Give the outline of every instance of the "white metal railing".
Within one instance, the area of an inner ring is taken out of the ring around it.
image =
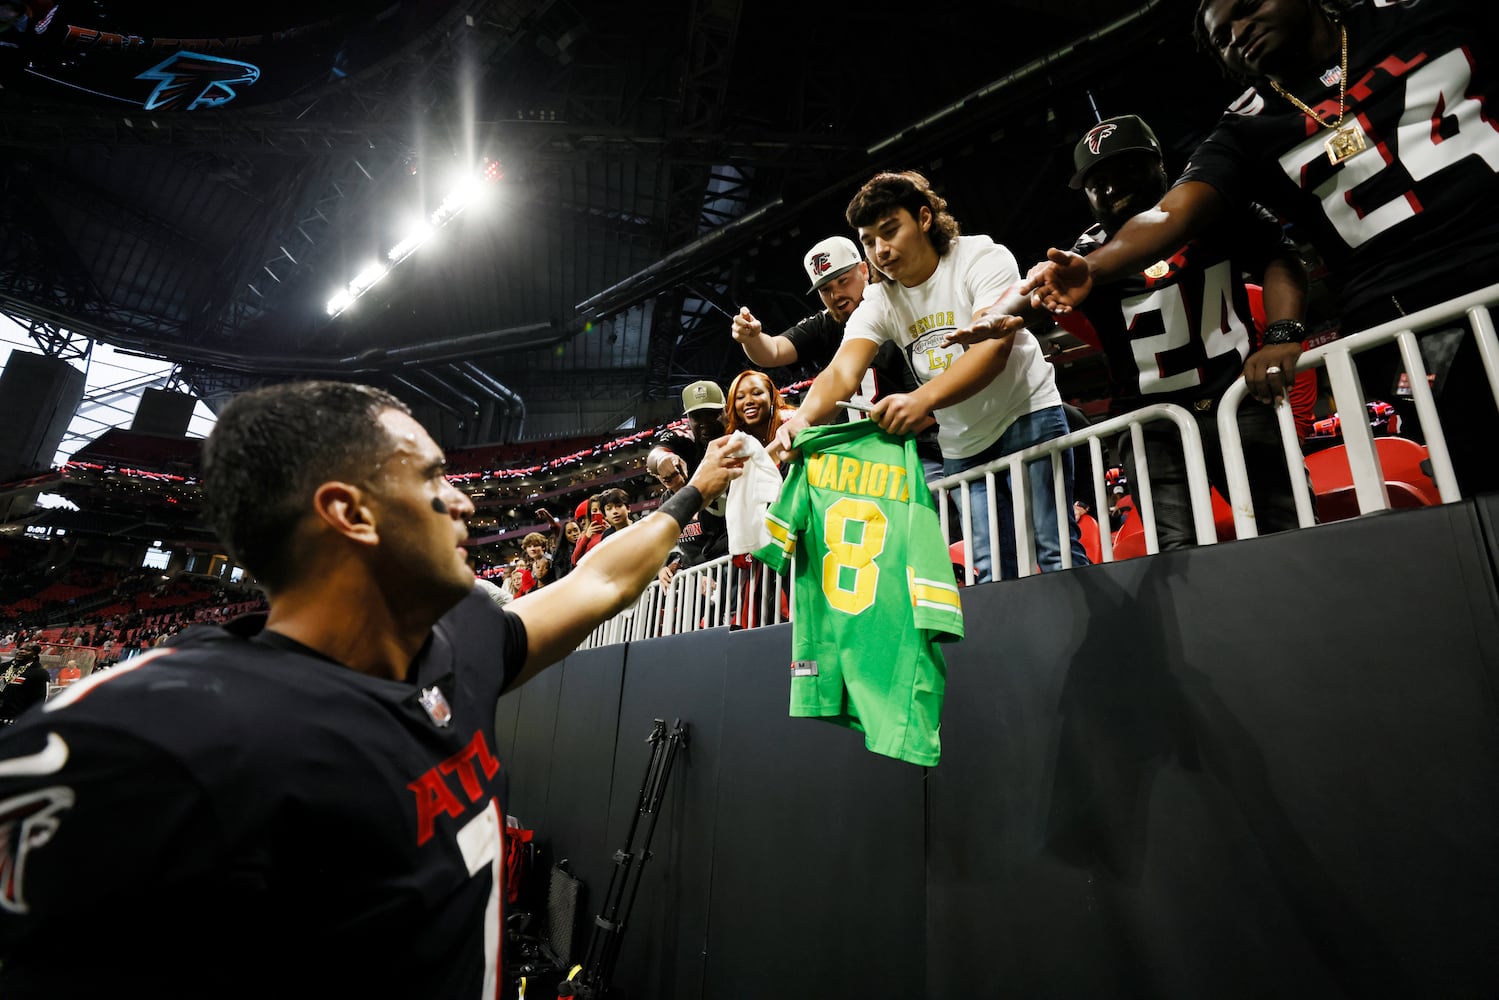
[[[1063,567],[1072,566],[1071,544],[1067,535],[1062,454],[1086,444],[1100,527],[1099,540],[1103,562],[1114,561],[1113,534],[1108,528],[1104,451],[1112,437],[1128,432],[1135,463],[1131,493],[1143,526],[1147,553],[1160,551],[1143,427],[1154,422],[1174,423],[1180,435],[1197,544],[1211,544],[1218,540],[1201,436],[1195,417],[1178,405],[1158,403],[1097,423],[959,474],[934,480],[929,485],[937,501],[944,535],[951,539],[950,510],[958,511],[964,548],[964,583],[975,583],[971,541],[975,513],[985,518],[991,543],[991,573],[998,577],[998,511],[995,504],[997,477],[1008,472],[1016,486],[1010,492],[1019,576],[1034,573],[1036,550],[1026,466],[1042,459],[1050,462]],[[1354,355],[1391,342],[1398,344],[1431,463],[1433,478],[1444,504],[1461,498],[1417,339],[1418,333],[1463,319],[1476,339],[1491,391],[1499,407],[1499,342],[1490,308],[1499,301],[1498,284],[1302,353],[1297,370],[1325,366],[1341,411],[1361,415],[1340,423],[1360,514],[1390,509],[1391,503],[1370,425],[1362,417],[1367,403],[1354,366]],[[667,587],[654,580],[634,606],[597,628],[579,648],[587,648],[717,627],[753,627],[790,620],[782,610],[790,596],[784,579],[756,561],[742,569],[727,556],[678,572]],[[1225,393],[1216,409],[1228,494],[1237,538],[1258,536],[1236,414],[1247,393],[1242,377]],[[1301,527],[1314,525],[1313,498],[1303,468],[1303,457],[1289,404],[1283,399],[1275,408]],[[972,511],[971,485],[983,478],[990,500],[983,512]]]
[[[579,647],[584,649],[718,627],[749,628],[789,621],[789,589],[784,578],[759,561],[750,560],[748,567],[735,566],[733,557],[727,555],[676,572],[667,586],[653,580],[633,606],[596,628]]]
[[[1499,407],[1499,341],[1489,307],[1499,302],[1499,284],[1466,295],[1301,353],[1297,363],[1298,370],[1325,366],[1340,412],[1359,416],[1341,421],[1342,435],[1360,514],[1391,509],[1391,502],[1374,437],[1365,414],[1368,403],[1354,365],[1354,355],[1393,342],[1397,344],[1404,364],[1435,482],[1443,504],[1462,499],[1418,342],[1417,333],[1465,319],[1470,333],[1475,336],[1491,392]],[[1218,425],[1230,502],[1238,539],[1258,536],[1236,414],[1248,391],[1242,378],[1225,392],[1218,408]],[[1289,469],[1301,468],[1303,457],[1289,405],[1284,399],[1275,408]],[[1304,475],[1290,475],[1300,526],[1315,524],[1313,500]]]
[[[997,475],[1009,472],[1014,487],[1010,490],[1019,577],[1033,574],[1036,556],[1026,465],[1041,459],[1050,459],[1063,568],[1072,567],[1062,455],[1085,442],[1089,448],[1090,470],[1100,517],[1100,545],[1105,563],[1113,561],[1112,533],[1108,531],[1103,451],[1109,439],[1128,430],[1135,463],[1135,480],[1131,484],[1132,496],[1144,526],[1148,553],[1159,552],[1159,546],[1142,428],[1148,423],[1167,422],[1175,424],[1181,436],[1194,528],[1199,544],[1213,544],[1217,539],[1200,430],[1190,412],[1175,404],[1155,403],[1041,443],[954,476],[941,478],[929,484],[940,511],[944,534],[950,538],[948,497],[957,490],[964,551],[965,584],[974,584],[971,485],[981,478],[986,479],[988,502],[985,513],[991,546],[990,573],[998,579],[998,512],[994,503]]]
[[[972,554],[972,483],[985,477],[990,500],[984,512],[992,540],[998,536],[998,513],[994,504],[996,477],[1008,471],[1021,488],[1012,490],[1016,544],[1021,575],[1029,575],[1035,559],[1034,529],[1031,524],[1025,464],[1050,458],[1064,568],[1071,566],[1070,540],[1066,536],[1065,488],[1060,456],[1086,442],[1095,497],[1105,498],[1104,450],[1110,437],[1129,431],[1135,462],[1134,500],[1144,526],[1148,553],[1159,551],[1143,434],[1144,425],[1157,422],[1174,423],[1181,436],[1195,533],[1200,544],[1212,544],[1217,538],[1200,432],[1192,414],[1174,404],[1154,404],[1090,426],[930,484],[938,504],[944,536],[951,538],[947,497],[956,490],[960,506],[966,583],[975,582]],[[653,580],[635,604],[595,630],[578,648],[589,648],[717,627],[751,628],[790,620],[788,579],[753,560],[748,568],[735,567],[732,557],[726,556],[677,572],[666,587]],[[1100,544],[1105,562],[1113,561],[1112,534],[1107,528],[1107,515],[1101,510]]]

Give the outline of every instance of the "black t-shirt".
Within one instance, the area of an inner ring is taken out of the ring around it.
[[[1412,304],[1425,304],[1422,288],[1436,280],[1451,292],[1476,289],[1499,279],[1499,108],[1493,95],[1499,80],[1489,4],[1463,0],[1366,0],[1346,15],[1349,74],[1346,123],[1357,122],[1370,148],[1334,166],[1323,145],[1330,133],[1270,88],[1245,92],[1194,153],[1179,182],[1206,181],[1235,205],[1256,200],[1297,225],[1302,238],[1317,248],[1341,288],[1345,316],[1394,295],[1408,312]],[[1291,83],[1288,89],[1330,121],[1338,119],[1339,74],[1336,62]]]
[[[820,371],[830,363],[842,342],[845,326],[836,322],[826,309],[797,323],[783,333],[796,349],[799,363],[807,364]],[[903,353],[893,342],[882,344],[871,367],[875,380],[873,400],[895,393],[910,393],[919,386]]]
[[[830,363],[842,342],[845,326],[836,322],[825,308],[783,332],[798,353],[798,363],[806,364],[820,371]],[[870,369],[874,382],[871,401],[876,401],[887,395],[914,392],[919,387],[905,354],[893,341],[881,344]],[[935,425],[917,436],[918,454],[941,461],[940,449],[937,443],[937,431]]]
[[[1275,258],[1299,259],[1296,247],[1285,235],[1278,221],[1266,210],[1253,206],[1241,209],[1147,270],[1096,287],[1078,310],[1058,318],[1063,327],[1104,350],[1115,389],[1112,411],[1118,414],[1155,401],[1188,404],[1203,398],[1219,398],[1242,373],[1243,363],[1259,340],[1246,286],[1246,275],[1258,283],[1268,262]],[[1096,225],[1080,236],[1072,251],[1086,257],[1104,244],[1107,235]]]
[[[287,642],[254,638],[264,619],[190,628],[172,643],[74,684],[0,737],[0,804],[9,868],[0,915],[0,994],[8,998],[124,995],[169,997],[404,996],[468,998],[497,992],[484,978],[498,975],[502,927],[502,835],[507,778],[492,744],[496,702],[525,661],[526,628],[477,589],[438,621],[407,682],[370,677]]]

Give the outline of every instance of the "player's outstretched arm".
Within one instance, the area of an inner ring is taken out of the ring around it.
[[[521,618],[527,628],[528,646],[526,663],[514,684],[523,683],[541,670],[570,653],[595,627],[632,604],[656,575],[680,535],[680,526],[670,514],[657,511],[601,542],[582,559],[568,576],[511,603],[507,609]],[[743,461],[726,455],[727,436],[710,443],[688,486],[697,488],[703,505],[718,497],[743,467]]]

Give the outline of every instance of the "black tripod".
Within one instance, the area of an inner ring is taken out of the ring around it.
[[[602,998],[608,995],[623,932],[637,892],[644,865],[651,857],[649,846],[659,815],[659,809],[676,752],[687,743],[687,727],[678,718],[668,734],[663,720],[656,719],[647,741],[651,746],[651,753],[639,795],[637,810],[631,821],[624,848],[616,851],[613,857],[615,865],[579,974],[559,986],[558,997]],[[641,835],[639,846],[635,842],[638,831]],[[646,821],[641,831],[642,817]]]

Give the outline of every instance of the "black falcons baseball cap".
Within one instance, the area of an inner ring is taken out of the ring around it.
[[[1104,160],[1126,152],[1150,152],[1162,158],[1161,147],[1153,131],[1142,119],[1134,115],[1124,115],[1103,120],[1091,128],[1078,142],[1074,149],[1075,172],[1068,185],[1074,189],[1081,188],[1086,174]]]

